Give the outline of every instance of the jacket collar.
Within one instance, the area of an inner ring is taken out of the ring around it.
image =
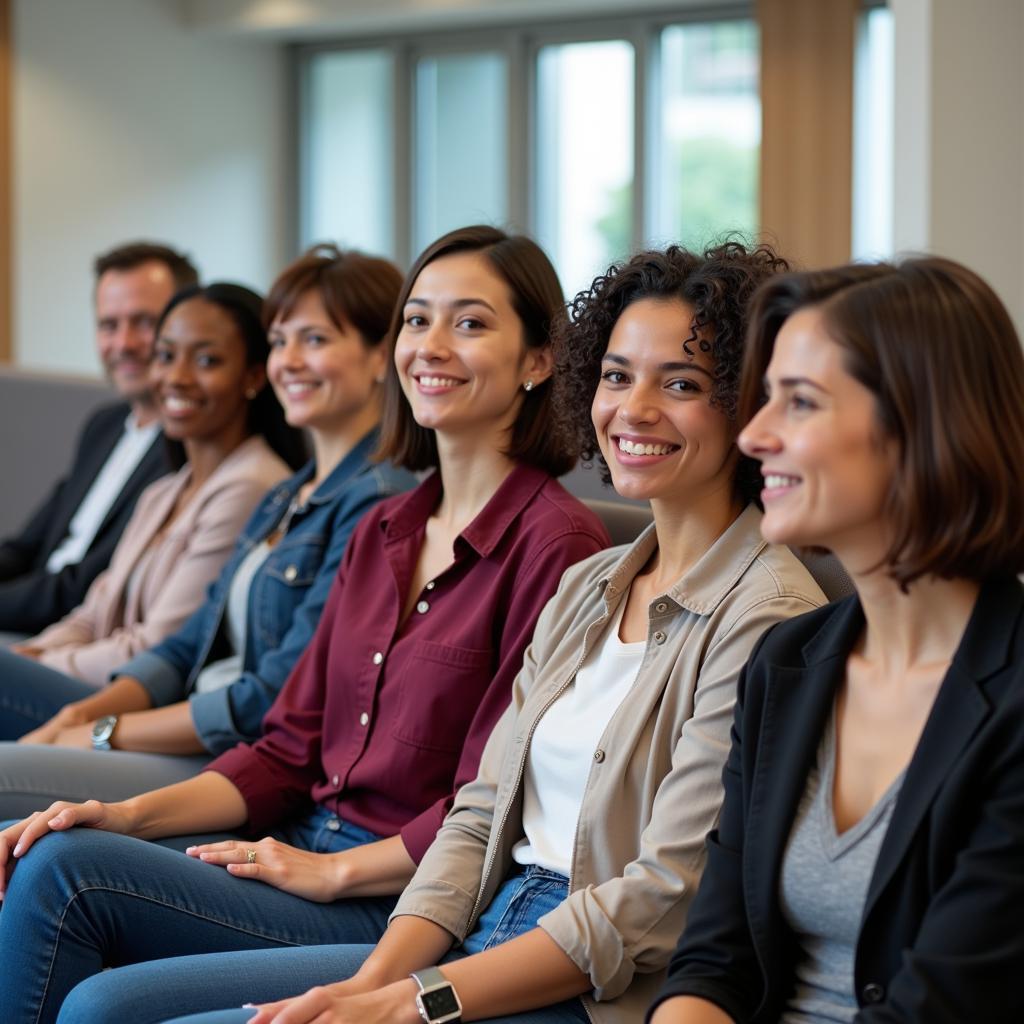
[[[907,770],[888,831],[882,844],[868,891],[865,917],[893,877],[919,825],[963,750],[992,712],[992,704],[985,691],[985,683],[1010,663],[1013,642],[1024,603],[1024,589],[1015,578],[990,581],[983,585],[963,636],[937,695]]]
[[[505,479],[484,507],[460,534],[460,538],[477,552],[480,557],[489,557],[512,525],[537,494],[552,479],[547,473],[536,467],[519,463]],[[381,527],[388,543],[397,541],[423,528],[440,501],[443,489],[440,472],[436,470],[417,487],[399,500],[381,520]]]
[[[682,608],[699,615],[708,615],[715,611],[766,545],[760,533],[761,512],[752,504],[747,506],[711,547],[664,595]],[[606,600],[613,599],[625,591],[650,559],[657,547],[657,538],[653,522],[629,548],[611,572],[596,584],[604,590]]]

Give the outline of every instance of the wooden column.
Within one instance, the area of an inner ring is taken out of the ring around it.
[[[858,0],[756,0],[761,36],[761,76],[762,126],[760,200],[762,232],[777,241],[783,254],[807,268],[849,261],[851,248],[851,221],[854,45]]]
[[[12,283],[13,271],[12,221],[13,212],[12,191],[12,92],[11,88],[13,43],[11,28],[11,0],[0,0],[0,363],[10,363],[13,358],[13,311],[12,307],[13,289]]]

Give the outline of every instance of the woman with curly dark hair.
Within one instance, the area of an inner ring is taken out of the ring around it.
[[[599,553],[569,570],[540,618],[508,708],[489,739],[475,780],[463,787],[376,947],[336,946],[185,958],[163,963],[151,1019],[132,1007],[131,1020],[164,1020],[182,1009],[182,992],[214,991],[223,1004],[277,1000],[314,985],[307,994],[262,1006],[253,1021],[385,1022],[489,1019],[534,1024],[592,1021],[616,1024],[637,1023],[661,979],[703,865],[704,837],[717,818],[737,676],[764,628],[822,603],[822,594],[791,552],[760,539],[760,514],[738,477],[736,384],[750,295],[783,264],[770,250],[729,244],[699,256],[676,249],[647,253],[611,270],[577,299],[556,340],[568,385],[562,400],[622,494],[651,501],[655,522],[633,545]],[[204,1013],[203,1022],[248,1022],[253,1009]],[[92,1008],[107,1002],[83,985],[75,1002]]]

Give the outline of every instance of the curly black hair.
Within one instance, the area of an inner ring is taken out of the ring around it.
[[[726,241],[697,254],[674,244],[663,251],[644,251],[610,268],[570,302],[568,313],[554,332],[556,407],[577,438],[584,461],[598,459],[605,484],[612,480],[600,452],[589,414],[610,335],[621,314],[633,301],[648,298],[681,300],[695,309],[689,337],[682,344],[687,355],[694,355],[695,347],[711,355],[714,371],[710,402],[731,420],[736,420],[740,379],[751,298],[763,280],[788,269],[788,263],[766,244],[749,247],[738,241]],[[736,494],[744,501],[756,500],[761,485],[757,461],[742,456],[736,472]]]

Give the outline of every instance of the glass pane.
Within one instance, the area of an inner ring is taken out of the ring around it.
[[[507,59],[497,53],[475,53],[426,58],[417,61],[415,81],[416,97],[414,176],[414,246],[416,253],[447,230],[473,223],[503,224],[507,218]]]
[[[634,50],[630,43],[623,41],[544,46],[539,52],[537,94],[537,236],[557,266],[567,296],[589,286],[594,276],[631,251],[633,228],[634,134]]]
[[[308,63],[304,153],[302,239],[305,245],[324,239],[373,253],[393,256],[393,148],[391,134],[393,119],[393,69],[390,54],[380,51],[349,51],[313,55]]]
[[[859,20],[854,77],[854,139],[852,257],[858,259],[884,258],[892,255],[893,240],[894,127],[893,123],[894,83],[893,16],[889,8],[876,8],[864,13]]]
[[[652,245],[675,241],[697,248],[730,232],[752,237],[758,226],[758,194],[761,117],[759,93],[759,35],[754,21],[738,20],[715,23],[678,25],[666,28],[661,35],[659,131],[654,132],[652,220],[648,234]]]

